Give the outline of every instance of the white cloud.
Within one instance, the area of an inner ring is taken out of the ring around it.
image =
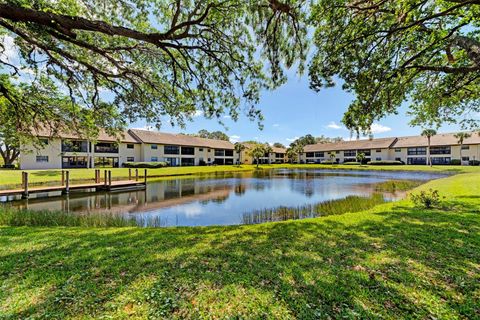
[[[229,115],[224,115],[223,118],[227,119],[231,119],[231,116]]]
[[[232,135],[230,136],[229,137],[231,142],[234,143],[239,142],[240,136],[236,135]]]
[[[204,114],[203,110],[195,110],[194,114],[193,112],[192,115],[194,117],[200,117],[204,115]]]
[[[146,125],[142,127],[134,127],[130,129],[142,130],[155,131],[156,131],[155,127],[150,125]]]
[[[17,59],[18,55],[17,56],[17,51],[15,50],[14,39],[13,37],[7,35],[2,37],[1,41],[2,41],[3,48],[3,52],[0,53],[0,58],[7,61],[8,62],[12,63],[13,61]]]
[[[344,127],[339,125],[336,122],[332,121],[326,126],[326,127],[330,129],[336,129],[334,130],[344,129]]]
[[[281,126],[277,123],[273,124],[273,127],[277,127]]]
[[[300,137],[297,136],[293,138],[286,138],[287,141],[292,142],[298,139]]]
[[[372,123],[371,130],[372,134],[375,134],[388,132],[392,130],[390,127],[382,125],[378,123],[374,123],[373,125]]]

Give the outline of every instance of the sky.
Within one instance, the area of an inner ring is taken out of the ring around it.
[[[218,123],[217,119],[206,119],[199,113],[192,122],[186,124],[186,128],[172,127],[166,121],[160,131],[175,133],[195,133],[202,129],[213,131],[220,130],[229,135],[232,142],[252,140],[271,143],[278,142],[287,145],[297,138],[306,134],[310,134],[314,136],[341,137],[346,140],[350,139],[350,132],[342,125],[341,120],[350,103],[354,99],[353,95],[343,91],[341,85],[315,92],[309,88],[307,75],[301,77],[290,73],[289,79],[286,84],[276,90],[264,92],[258,106],[265,118],[263,122],[264,128],[260,130],[256,122],[251,121],[243,114],[241,114],[236,123],[227,116],[221,119],[224,123],[225,127]],[[375,138],[396,136],[419,135],[422,129],[418,127],[411,127],[409,123],[410,119],[406,114],[406,108],[401,108],[398,115],[389,116],[371,126]],[[443,126],[437,132],[452,132],[459,131],[458,126]],[[149,125],[143,122],[131,124],[130,128],[143,128]]]

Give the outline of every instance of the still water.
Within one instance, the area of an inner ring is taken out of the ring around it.
[[[318,203],[329,200],[339,199],[351,195],[368,196],[374,193],[374,184],[390,180],[430,180],[443,176],[439,174],[412,172],[348,171],[342,170],[295,170],[279,169],[258,173],[253,172],[221,174],[155,181],[149,181],[146,190],[127,191],[111,193],[72,193],[68,196],[47,197],[40,195],[35,199],[10,201],[7,205],[34,210],[61,210],[74,213],[101,213],[105,212],[133,216],[140,220],[159,219],[164,226],[197,226],[241,224],[244,215],[257,210],[285,206],[291,207]],[[404,192],[383,194],[387,200],[394,200],[404,196]],[[13,200],[4,198],[0,201]]]

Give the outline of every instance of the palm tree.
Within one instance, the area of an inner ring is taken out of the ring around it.
[[[460,157],[461,165],[463,165],[463,160],[462,162],[463,157],[462,156],[462,152],[464,140],[472,136],[470,135],[472,134],[464,132],[460,132],[454,135],[454,137],[458,139],[458,143],[460,144]]]
[[[239,164],[242,164],[241,158],[241,154],[246,148],[246,146],[239,142],[238,142],[234,144],[234,148],[235,152],[237,152],[239,155]]]
[[[431,137],[437,134],[437,132],[433,129],[424,129],[421,134],[422,136],[427,137],[428,142],[427,159],[427,165],[433,166],[432,165],[430,149],[431,141]]]

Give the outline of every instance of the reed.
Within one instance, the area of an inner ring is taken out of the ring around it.
[[[337,215],[349,212],[357,212],[369,209],[375,206],[386,202],[382,194],[376,193],[369,197],[355,196],[348,196],[344,198],[335,200],[331,200],[311,205],[306,205],[294,207],[285,207],[283,206],[274,208],[257,210],[250,213],[244,213],[242,217],[243,224],[255,224],[267,222],[293,220],[330,215]]]
[[[388,192],[405,191],[410,190],[421,185],[421,184],[425,183],[425,181],[413,180],[390,180],[382,182],[376,184],[375,187],[375,191],[378,192]]]
[[[166,224],[158,217],[147,218],[141,217],[126,216],[109,213],[86,213],[82,214],[76,213],[70,213],[59,211],[38,211],[22,210],[0,206],[0,225],[15,226],[53,226],[76,227],[160,227]]]

